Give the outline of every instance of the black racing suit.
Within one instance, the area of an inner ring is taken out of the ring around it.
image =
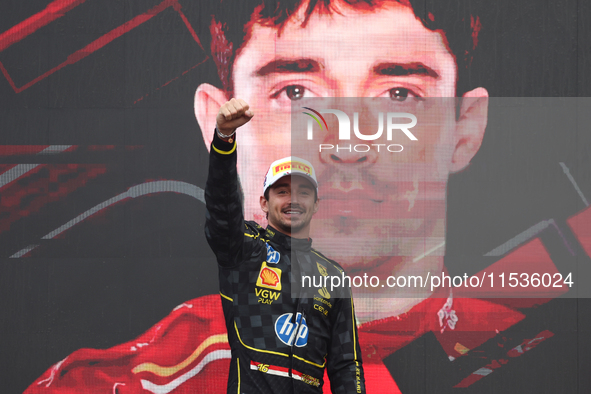
[[[211,148],[209,172],[205,193],[207,211],[205,230],[207,240],[216,255],[219,266],[220,291],[232,357],[227,389],[227,393],[322,393],[324,371],[326,367],[333,393],[365,393],[365,385],[350,288],[341,289],[341,294],[331,294],[326,287],[309,289],[304,295],[299,285],[292,295],[292,274],[294,281],[306,273],[318,276],[341,275],[342,270],[339,265],[311,249],[311,240],[292,238],[270,227],[264,229],[256,223],[244,221],[236,165],[236,143],[225,142],[215,135]]]

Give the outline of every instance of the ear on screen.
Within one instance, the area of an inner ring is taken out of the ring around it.
[[[466,167],[480,148],[486,128],[488,117],[488,93],[486,89],[479,87],[464,94],[460,110],[460,116],[457,122],[456,131],[456,146],[454,151],[450,168],[450,172],[455,172],[460,171]]]
[[[209,151],[210,146],[213,139],[216,117],[220,108],[227,100],[227,98],[224,91],[212,85],[204,83],[197,88],[194,99],[194,110],[195,116],[201,130],[204,142]]]

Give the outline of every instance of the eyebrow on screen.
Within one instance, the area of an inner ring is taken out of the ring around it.
[[[321,69],[321,65],[317,60],[306,58],[299,58],[297,59],[276,59],[267,63],[255,71],[254,75],[263,77],[275,73],[306,73],[319,72]]]
[[[410,76],[412,75],[425,76],[433,78],[438,78],[441,76],[435,70],[420,62],[413,62],[411,63],[380,63],[373,67],[374,73],[381,76]]]

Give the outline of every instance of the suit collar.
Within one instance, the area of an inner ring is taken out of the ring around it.
[[[296,250],[309,252],[311,250],[312,238],[303,239],[293,238],[283,233],[268,225],[265,233],[265,237],[274,243],[284,248],[289,250],[293,249]]]

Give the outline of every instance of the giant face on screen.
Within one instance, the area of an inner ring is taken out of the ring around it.
[[[451,49],[444,27],[425,26],[439,17],[428,12],[426,18],[418,17],[416,7],[407,1],[373,1],[349,2],[336,0],[311,4],[307,1],[288,2],[293,11],[266,17],[264,5],[255,7],[238,43],[230,42],[221,34],[224,23],[212,23],[213,41],[212,50],[220,71],[223,87],[201,84],[195,94],[195,113],[207,145],[211,142],[217,110],[230,96],[247,100],[256,114],[253,120],[239,130],[239,174],[245,197],[245,216],[262,224],[266,221],[258,203],[265,174],[272,161],[292,154],[291,111],[293,102],[313,97],[384,98],[397,103],[433,98],[462,97],[462,100],[441,99],[436,103],[437,125],[421,135],[421,146],[404,155],[351,153],[308,155],[325,187],[319,190],[320,208],[313,225],[312,235],[317,248],[340,263],[350,273],[366,273],[370,275],[395,275],[442,271],[445,234],[446,187],[449,174],[465,168],[479,148],[486,125],[487,111],[487,91],[479,87],[468,87],[460,81],[467,65],[464,55],[474,48],[475,40],[468,39],[467,49]],[[376,318],[375,309],[392,316],[412,306],[418,300],[369,302],[356,301],[358,315],[363,319]],[[341,171],[343,164],[360,160],[366,163],[357,170],[359,188],[351,193],[351,171]],[[404,289],[389,289],[388,297],[408,297]],[[470,39],[478,29],[478,20],[471,19],[467,34]],[[414,294],[421,299],[430,295],[426,294]]]

